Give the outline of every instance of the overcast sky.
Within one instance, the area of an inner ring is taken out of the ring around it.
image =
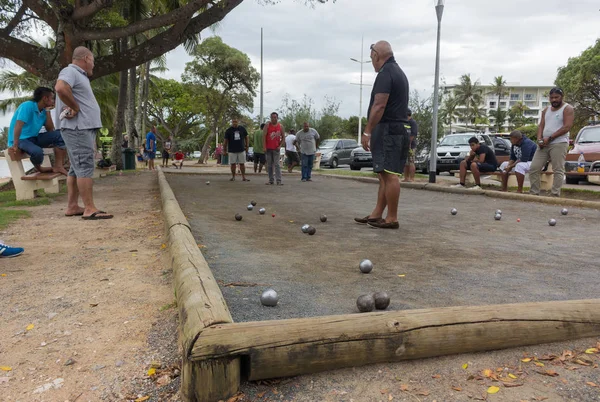
[[[349,60],[361,57],[361,35],[364,35],[364,59],[369,60],[369,45],[380,39],[388,40],[392,44],[397,61],[407,75],[411,87],[428,96],[433,89],[436,31],[435,0],[339,0],[335,3],[317,4],[314,8],[304,5],[304,1],[282,0],[277,5],[261,5],[258,0],[246,0],[225,18],[216,31],[205,30],[202,37],[218,34],[229,45],[248,54],[256,68],[260,70],[260,27],[264,28],[264,62],[265,92],[265,114],[278,109],[285,92],[300,100],[304,93],[314,99],[317,107],[322,106],[325,95],[341,101],[340,114],[345,117],[359,114],[359,87],[351,84],[360,82],[360,65]],[[484,84],[490,83],[495,75],[503,75],[508,82],[526,85],[552,85],[558,68],[593,44],[600,35],[600,3],[596,0],[556,0],[534,1],[512,0],[495,1],[469,0],[447,0],[442,22],[441,75],[448,84],[455,83],[462,74],[469,73]],[[169,72],[166,77],[179,79],[187,61],[192,60],[181,47],[167,54]],[[363,82],[371,85],[375,76],[371,64],[365,64]],[[370,87],[364,87],[363,115],[368,107]],[[8,125],[9,118],[0,116],[0,124]],[[259,114],[257,97],[254,114]]]

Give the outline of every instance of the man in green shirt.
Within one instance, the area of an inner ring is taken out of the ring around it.
[[[261,173],[263,167],[266,163],[265,149],[264,144],[264,132],[263,134],[264,123],[260,125],[260,130],[257,130],[254,134],[253,144],[253,148],[254,156],[253,155],[254,163],[254,173]]]

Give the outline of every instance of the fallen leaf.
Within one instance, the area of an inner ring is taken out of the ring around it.
[[[0,370],[5,371],[12,371],[12,368],[9,366],[0,366]]]
[[[165,249],[167,247],[166,244],[163,243],[161,246],[161,249]]]
[[[521,359],[521,361],[527,363],[531,361],[533,359],[529,358],[523,358],[525,359]]]
[[[490,378],[494,374],[492,370],[490,369],[486,369],[482,371],[482,375],[485,377]]]
[[[593,382],[586,382],[586,384],[592,387],[598,387],[598,385]]]
[[[544,367],[544,363],[542,363],[538,361],[534,362],[535,365],[539,367]]]
[[[487,393],[490,394],[495,394],[499,392],[500,388],[496,386],[491,386],[487,389]]]
[[[521,383],[503,383],[504,386],[508,388],[517,387],[524,385]]]
[[[420,391],[416,393],[418,394],[417,395],[423,396],[427,396],[431,393],[428,391]]]
[[[599,349],[595,348],[588,348],[590,349],[586,349],[585,352],[587,354],[594,354],[599,352]]]
[[[205,248],[206,246],[202,244],[198,244],[198,248]]]
[[[558,376],[560,375],[556,372],[552,370],[547,370],[545,371],[538,371],[538,373],[544,375],[554,377]]]
[[[384,389],[380,390],[380,393],[383,394],[387,394],[388,392],[388,390],[387,389]]]
[[[98,303],[90,303],[90,307],[94,307],[98,306]]]
[[[403,383],[400,387],[401,390],[404,391],[408,391],[409,389],[408,385],[404,384]]]
[[[468,363],[466,363],[462,365],[463,370],[464,369],[467,369],[468,367]]]
[[[0,276],[4,277],[8,276],[5,274],[1,274]]]
[[[398,277],[404,277],[407,275],[403,274],[398,274]]]
[[[392,394],[389,394],[388,396],[388,400],[391,401],[394,399]]]
[[[29,331],[33,329],[34,328],[34,324],[29,324],[26,328],[27,331]]]
[[[508,376],[509,377],[513,379],[517,379],[517,376],[513,375],[515,374],[509,373]]]
[[[454,390],[459,392],[463,390],[462,389],[461,387],[454,386],[450,387]]]
[[[147,371],[147,375],[150,376],[152,376],[156,374],[156,370],[155,368],[151,368]]]
[[[279,393],[276,389],[272,389],[272,393],[275,395],[279,394]]]
[[[542,397],[544,396],[536,397],[534,395],[533,399],[537,401],[543,401],[548,399],[548,397]]]
[[[169,375],[162,375],[156,382],[156,384],[159,386],[164,386],[170,383],[171,381],[171,379]]]
[[[142,397],[135,399],[135,402],[143,402],[151,398],[149,397],[151,396],[146,396]]]
[[[264,391],[257,394],[258,399],[259,398],[263,398],[266,392]]]
[[[581,359],[575,359],[573,362],[577,364],[578,364],[586,366],[590,366],[592,364],[587,362],[586,362]]]
[[[441,375],[437,374],[433,375],[432,374],[432,378],[438,379],[441,378]]]
[[[562,383],[567,384],[568,384],[568,381],[566,379],[562,378],[561,381]]]

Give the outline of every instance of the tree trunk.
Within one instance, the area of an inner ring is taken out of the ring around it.
[[[148,115],[148,103],[149,91],[150,75],[150,71],[151,61],[147,61],[145,64],[145,76],[143,93],[143,97],[142,124],[141,136],[144,137],[146,130],[146,126]]]
[[[211,142],[215,137],[215,134],[218,128],[214,127],[213,128],[205,141],[205,142],[202,148],[202,152],[198,162],[200,164],[204,164],[207,162],[209,154],[209,149]]]
[[[135,126],[135,119],[136,97],[136,85],[137,81],[136,72],[136,68],[134,67],[129,69],[128,94],[127,102],[126,125],[126,129],[130,144],[128,145],[131,147],[135,147],[135,140],[137,133]]]
[[[111,155],[111,162],[116,165],[118,171],[123,169],[122,152],[121,147],[123,139],[123,135],[125,112],[127,102],[128,70],[120,71],[120,77],[119,92],[117,108],[113,129],[113,139]]]
[[[144,99],[145,77],[146,73],[145,64],[139,67],[140,76],[138,88],[138,94],[136,102],[137,107],[135,113],[135,129],[140,137],[136,146],[140,143],[141,137],[144,133],[142,120],[145,118],[143,111]]]

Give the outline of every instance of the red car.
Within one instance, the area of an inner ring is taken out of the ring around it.
[[[585,160],[584,167],[584,172],[589,173],[591,168],[592,171],[600,173],[600,124],[587,126],[581,129],[574,141],[574,146],[567,155],[565,166],[566,184],[578,184],[579,182],[588,180],[595,183],[600,182],[600,176],[593,175],[591,176],[579,174],[577,170],[579,157],[583,152]]]

